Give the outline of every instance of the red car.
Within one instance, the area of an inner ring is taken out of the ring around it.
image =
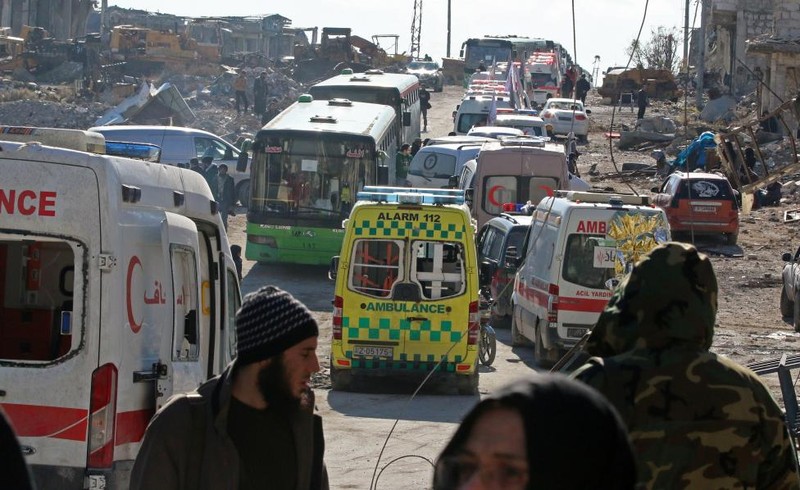
[[[664,209],[667,215],[673,237],[697,235],[724,235],[728,244],[736,244],[739,230],[738,207],[734,191],[726,177],[720,175],[702,172],[676,172],[668,176],[660,188],[653,189],[657,194],[653,199],[654,204]]]

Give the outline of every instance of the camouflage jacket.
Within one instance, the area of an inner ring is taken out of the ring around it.
[[[727,489],[799,489],[797,457],[780,408],[756,374],[734,362],[710,352],[717,302],[717,283],[709,260],[692,247],[671,243],[655,249],[633,269],[616,291],[594,328],[586,348],[593,358],[572,375],[604,393],[618,410],[626,424],[637,456],[639,481],[644,489],[702,488]]]

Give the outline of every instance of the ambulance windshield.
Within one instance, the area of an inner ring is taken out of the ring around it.
[[[77,342],[73,342],[73,331],[78,324],[78,317],[73,305],[79,299],[75,293],[81,291],[79,286],[80,274],[76,274],[75,252],[79,245],[62,241],[29,236],[15,238],[9,235],[0,235],[0,340],[0,361],[51,361],[66,355]]]
[[[375,182],[377,168],[375,164],[374,149],[367,142],[339,139],[334,140],[308,136],[293,137],[284,135],[279,138],[269,137],[265,147],[256,152],[252,166],[251,199],[250,212],[292,214],[298,217],[336,216],[348,213],[358,191],[364,186]]]

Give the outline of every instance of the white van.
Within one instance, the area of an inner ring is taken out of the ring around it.
[[[409,165],[406,185],[415,188],[447,188],[451,177],[460,173],[464,163],[476,157],[486,139],[482,138],[477,138],[470,142],[445,143],[425,146],[419,149]]]
[[[473,126],[479,126],[487,124],[489,114],[493,101],[497,108],[511,108],[511,101],[508,95],[495,96],[488,94],[472,94],[465,97],[456,108],[454,114],[454,132],[459,135],[466,135]]]
[[[611,296],[613,286],[638,259],[659,244],[670,240],[669,222],[663,210],[651,206],[647,197],[569,191],[542,199],[536,209],[528,238],[520,254],[521,263],[516,274],[512,296],[512,346],[533,342],[535,360],[541,365],[549,365],[555,362],[592,327]]]
[[[31,144],[3,142],[0,154],[0,222],[0,403],[15,431],[39,489],[127,488],[130,472],[150,418],[171,394],[193,390],[204,380],[220,372],[236,354],[233,316],[241,303],[237,275],[224,228],[205,179],[194,171],[164,165]]]
[[[97,126],[88,130],[102,134],[108,141],[150,143],[161,147],[160,162],[166,164],[173,165],[184,164],[188,165],[192,158],[201,158],[207,155],[213,156],[215,164],[226,163],[229,168],[229,173],[234,179],[236,195],[242,206],[247,206],[249,201],[250,185],[250,176],[247,152],[242,152],[231,144],[212,133],[192,128],[168,126],[151,126],[134,125],[130,126]]]

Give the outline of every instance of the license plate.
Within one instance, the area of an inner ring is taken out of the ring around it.
[[[586,333],[587,329],[579,328],[568,328],[567,331],[567,336],[569,337],[578,338],[582,337]]]
[[[693,208],[694,212],[707,213],[715,213],[717,209],[715,206],[693,206]]]
[[[367,346],[358,345],[353,347],[353,354],[357,356],[369,357],[388,358],[393,358],[393,347],[389,347]]]
[[[570,121],[573,119],[569,116],[560,116],[559,115],[558,120],[563,121]]]

